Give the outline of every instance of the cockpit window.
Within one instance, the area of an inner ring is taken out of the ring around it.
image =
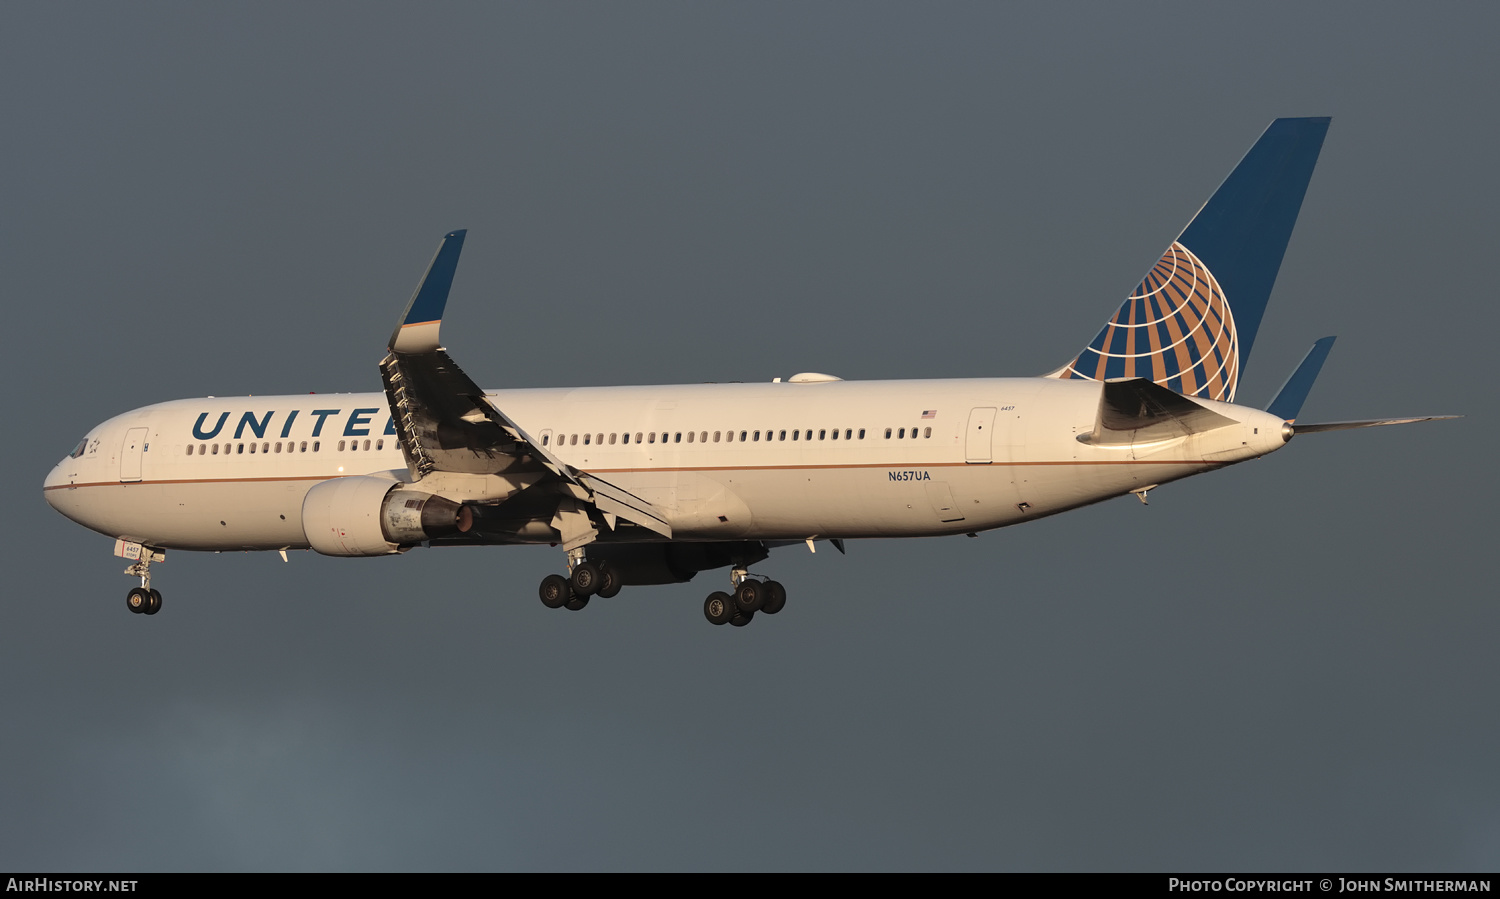
[[[86,449],[88,441],[87,436],[79,442],[75,448],[69,455],[70,458],[77,458],[83,455]]]

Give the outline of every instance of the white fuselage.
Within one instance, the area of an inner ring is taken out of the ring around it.
[[[944,535],[995,528],[1055,513],[1265,454],[1284,445],[1281,419],[1247,407],[1199,401],[1240,425],[1153,444],[1097,447],[1077,439],[1093,430],[1102,386],[1090,381],[1017,378],[914,381],[781,383],[506,390],[490,392],[487,399],[559,459],[645,499],[667,515],[675,540],[771,540]],[[301,506],[309,488],[327,479],[366,474],[409,479],[384,393],[189,399],[146,406],[110,419],[90,431],[79,453],[58,463],[44,482],[47,501],[69,518],[106,535],[160,548],[203,550],[307,548]],[[435,478],[414,488],[480,500]]]

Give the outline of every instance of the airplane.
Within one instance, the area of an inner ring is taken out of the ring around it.
[[[169,550],[308,550],[340,557],[385,556],[424,546],[551,544],[565,551],[567,572],[548,575],[538,589],[545,606],[578,610],[625,587],[687,582],[702,571],[729,568],[730,590],[709,593],[703,611],[710,623],[740,626],[783,610],[788,594],[780,582],[749,572],[777,547],[823,541],[844,552],[846,540],[976,534],[1131,494],[1143,501],[1158,486],[1275,452],[1296,435],[1458,417],[1438,416],[1316,423],[1295,420],[1335,339],[1320,338],[1264,410],[1235,404],[1236,392],[1331,119],[1275,119],[1094,338],[1062,367],[1036,377],[856,382],[810,371],[765,383],[484,390],[458,367],[438,338],[466,230],[445,235],[397,324],[380,365],[383,393],[184,399],[137,408],[96,425],[45,478],[44,497],[63,516],[110,537],[139,584],[126,595],[129,611],[154,616],[163,604],[150,570]]]

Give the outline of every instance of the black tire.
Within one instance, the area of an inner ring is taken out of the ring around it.
[[[731,618],[729,623],[733,626],[738,627],[742,627],[750,623],[755,614],[753,611],[740,611]]]
[[[601,571],[601,585],[595,595],[607,599],[618,595],[623,586],[617,574],[613,568],[601,563],[599,567]]]
[[[767,595],[762,604],[761,611],[769,615],[773,615],[784,609],[786,602],[786,592],[781,582],[770,580],[764,583]]]
[[[154,615],[159,612],[162,606],[162,597],[159,591],[153,588],[149,590],[150,603],[143,612],[147,615]]]
[[[740,611],[753,613],[761,608],[767,595],[763,582],[750,579],[742,580],[736,590],[734,597],[735,603]]]
[[[137,587],[130,590],[127,595],[127,608],[133,613],[143,613],[150,605],[150,593],[144,588]]]
[[[728,622],[737,613],[733,600],[728,594],[721,592],[713,592],[706,598],[704,606],[704,613],[709,622],[715,625],[722,625]]]
[[[545,606],[552,609],[561,608],[573,597],[572,589],[567,578],[557,574],[546,576],[541,582],[539,592],[540,599]]]
[[[589,596],[581,596],[574,594],[564,606],[567,609],[571,611],[577,611],[581,610],[587,606],[589,602]]]
[[[587,597],[594,595],[603,586],[604,580],[600,567],[597,563],[589,562],[582,562],[574,567],[571,573],[570,581],[573,592],[578,596]]]

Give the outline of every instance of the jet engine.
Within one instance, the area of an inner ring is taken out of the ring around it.
[[[473,524],[472,514],[468,508],[450,499],[410,489],[408,485],[373,476],[350,476],[331,479],[318,484],[308,491],[302,507],[302,524],[310,546],[322,554],[339,556],[374,556],[394,553],[425,540],[467,532]]]

